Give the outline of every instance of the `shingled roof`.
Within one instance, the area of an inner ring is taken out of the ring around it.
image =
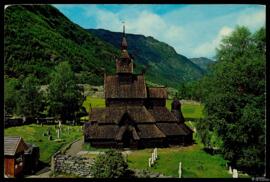
[[[159,122],[175,122],[179,121],[177,119],[167,108],[163,107],[155,107],[151,109],[148,109],[148,110],[158,123]]]
[[[126,125],[124,125],[120,127],[116,136],[115,137],[116,140],[122,140],[124,134],[127,129],[128,131],[128,127],[131,127],[131,131],[133,138],[133,139],[138,140],[141,138],[139,137],[137,132],[135,128],[135,127],[130,126]]]
[[[158,128],[161,129],[161,130],[164,134],[169,136],[184,135],[188,135],[189,133],[190,132],[186,132],[183,128],[178,125],[180,124],[174,123],[157,123]]]
[[[144,77],[143,75],[132,75],[132,79],[131,83],[127,84],[121,84],[119,80],[119,76],[117,75],[108,75],[110,76],[105,76],[104,81],[105,82],[104,84],[105,98],[129,98],[147,98],[147,94],[145,82]]]
[[[13,156],[17,153],[21,152],[27,149],[28,147],[21,137],[17,136],[5,136],[4,139],[4,155],[7,156],[5,155]]]
[[[87,138],[94,139],[114,139],[116,134],[117,134],[118,129],[119,129],[117,125],[101,125],[95,124],[90,127],[86,127],[85,130],[85,136],[86,134]]]
[[[140,132],[138,132],[139,137],[142,138],[164,138],[166,137],[155,124],[141,124],[136,126],[138,127],[138,128]]]
[[[116,106],[114,107],[109,107],[101,109],[92,109],[92,111],[90,113],[90,121],[93,122],[97,121],[100,124],[104,123],[102,124],[108,123],[106,124],[113,123],[118,124],[121,120],[124,114],[126,113],[134,122],[139,123],[154,123],[155,121],[154,117],[149,113],[145,107],[146,106]]]

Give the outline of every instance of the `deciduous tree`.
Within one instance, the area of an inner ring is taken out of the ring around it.
[[[217,63],[213,66],[209,75],[202,80],[203,96],[203,102],[205,106],[206,119],[204,120],[208,125],[210,130],[216,129],[218,134],[223,139],[223,150],[225,158],[231,161],[231,163],[239,169],[245,170],[251,174],[258,174],[260,175],[264,173],[265,147],[265,84],[265,65],[266,61],[265,50],[265,27],[252,34],[246,27],[237,27],[231,34],[223,39],[217,52]]]
[[[75,76],[68,62],[61,62],[60,64],[55,67],[55,71],[52,72],[50,76],[51,77],[51,81],[49,85],[48,99],[49,111],[50,114],[56,117],[60,117],[63,120],[71,119],[75,119],[75,112],[78,111],[83,101],[82,88],[77,85]]]

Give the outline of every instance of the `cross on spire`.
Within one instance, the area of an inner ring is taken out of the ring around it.
[[[125,21],[122,21],[123,27],[123,36],[125,36]]]
[[[126,22],[122,21],[123,27],[123,32],[121,46],[121,50],[126,50],[128,45],[127,46],[127,41],[125,35],[125,23]]]

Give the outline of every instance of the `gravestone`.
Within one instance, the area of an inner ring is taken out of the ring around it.
[[[60,129],[57,129],[57,137],[59,140],[60,136]]]
[[[62,125],[60,119],[58,122],[58,127],[61,131],[61,127]]]
[[[233,173],[232,177],[234,178],[238,178],[238,174],[237,169],[233,169]]]
[[[51,128],[48,128],[47,133],[47,135],[50,135],[51,134],[50,129]]]
[[[153,165],[155,161],[154,160],[154,153],[153,152],[151,158],[151,162]]]
[[[230,165],[229,167],[229,172],[228,170],[229,174],[232,174],[232,169]]]
[[[151,162],[152,160],[150,157],[148,160],[148,166],[151,167],[152,166]]]
[[[179,178],[183,177],[182,176],[182,170],[181,161],[179,164],[179,172],[178,170],[179,174]]]
[[[155,155],[155,161],[157,158],[157,149],[156,147],[154,151]]]

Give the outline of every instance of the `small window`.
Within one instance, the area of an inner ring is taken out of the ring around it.
[[[17,158],[16,157],[15,163],[18,164],[23,161],[22,155],[20,156]]]

